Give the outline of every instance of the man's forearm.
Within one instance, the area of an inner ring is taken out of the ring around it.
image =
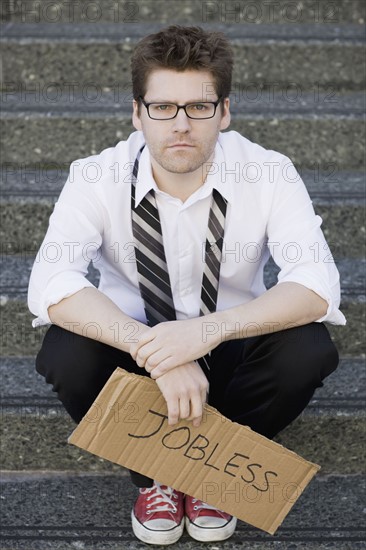
[[[148,330],[147,326],[133,319],[121,311],[112,300],[95,288],[87,287],[62,300],[57,304],[50,306],[48,310],[49,316],[53,323],[65,329],[80,335],[86,336],[104,343],[126,352],[129,352],[131,343],[137,341],[142,332]]]
[[[205,355],[224,341],[261,335],[311,323],[324,316],[327,310],[327,302],[314,292],[299,283],[285,282],[274,287],[250,302],[230,309],[209,314],[205,316],[187,320],[160,323],[143,334],[137,343],[131,345],[130,353],[140,367],[144,368],[151,373],[152,378],[157,378],[177,366],[188,363]]]
[[[225,340],[250,337],[282,330],[311,323],[325,315],[328,305],[326,301],[313,291],[300,284],[292,282],[284,282],[273,287],[259,297],[250,302],[233,308],[208,315],[203,321],[203,338],[210,338],[210,331],[216,340],[216,345]]]

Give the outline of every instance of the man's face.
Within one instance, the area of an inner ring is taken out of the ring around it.
[[[214,117],[210,119],[194,120],[187,117],[183,109],[179,110],[177,115],[174,119],[166,120],[153,120],[149,117],[145,105],[140,105],[140,115],[138,115],[137,104],[134,100],[133,110],[133,125],[138,130],[142,130],[152,158],[152,167],[156,163],[168,172],[180,174],[193,172],[212,159],[219,132],[227,128],[230,122],[229,99],[225,98],[223,111],[219,103]],[[156,69],[149,76],[147,83],[147,91],[143,99],[147,103],[175,103],[181,105],[199,102],[213,102],[218,99],[211,73],[204,71],[187,70],[183,72],[167,69]]]

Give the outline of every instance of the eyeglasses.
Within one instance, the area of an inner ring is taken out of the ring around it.
[[[216,112],[217,107],[221,100],[221,95],[216,102],[197,102],[184,105],[179,105],[172,103],[146,103],[140,95],[139,98],[147,110],[149,117],[154,120],[167,120],[174,119],[177,115],[179,110],[183,108],[188,118],[193,119],[209,119],[214,117]]]

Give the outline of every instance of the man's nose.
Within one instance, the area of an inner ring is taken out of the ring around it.
[[[173,120],[173,130],[178,131],[186,131],[190,130],[191,126],[191,123],[189,118],[186,114],[184,110],[185,109],[180,108],[176,116]]]

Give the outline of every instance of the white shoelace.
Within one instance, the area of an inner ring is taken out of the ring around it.
[[[172,499],[177,497],[177,496],[173,488],[167,486],[164,490],[159,482],[154,482],[154,486],[150,488],[140,489],[140,494],[150,494],[146,499],[155,501],[147,505],[148,511],[145,513],[150,514],[157,512],[166,511],[175,513],[178,509]]]
[[[211,510],[216,510],[220,512],[222,511],[220,510],[215,507],[201,501],[197,499],[193,498],[192,501],[195,505],[194,508],[194,510],[206,509]],[[196,505],[195,503],[197,503]]]

